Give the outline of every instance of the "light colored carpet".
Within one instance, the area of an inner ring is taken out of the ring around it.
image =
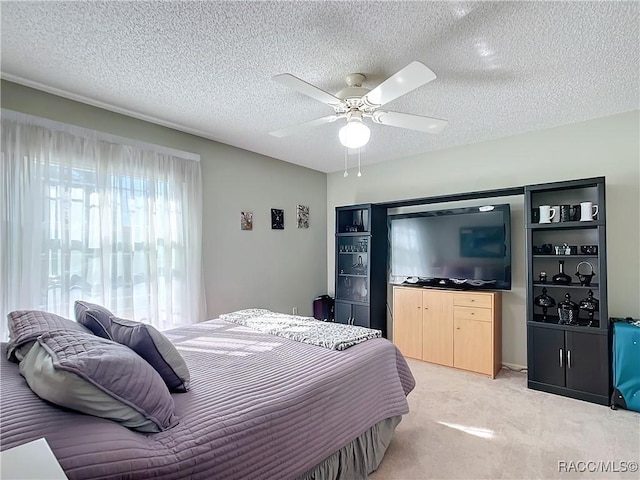
[[[640,413],[624,410],[612,410],[608,407],[532,390],[526,388],[526,374],[503,369],[495,380],[467,372],[408,359],[417,384],[409,396],[410,413],[403,418],[380,466],[369,478],[373,480],[468,479],[563,479],[640,478],[639,472],[624,472],[624,462],[640,462]]]

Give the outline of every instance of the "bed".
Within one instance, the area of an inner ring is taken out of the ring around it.
[[[45,437],[69,479],[119,478],[124,479],[162,478],[223,479],[287,479],[364,478],[378,466],[402,416],[408,412],[407,395],[416,385],[405,360],[393,344],[384,338],[374,338],[338,351],[260,332],[249,327],[217,319],[163,332],[174,343],[191,371],[191,391],[172,394],[179,423],[169,430],[151,434],[136,432],[112,421],[67,410],[45,402],[33,393],[19,372],[17,364],[6,360],[6,344],[2,344],[0,432],[0,448],[4,450]]]

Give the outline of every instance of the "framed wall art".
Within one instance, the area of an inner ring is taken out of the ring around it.
[[[302,205],[297,205],[297,228],[303,228],[305,229],[309,228],[309,207]]]
[[[241,230],[252,230],[253,228],[253,212],[241,212]]]
[[[271,229],[284,229],[284,209],[275,209],[271,208]]]

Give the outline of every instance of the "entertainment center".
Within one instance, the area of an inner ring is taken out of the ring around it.
[[[387,315],[391,316],[393,341],[407,357],[480,373],[494,378],[501,368],[502,338],[502,292],[511,290],[511,226],[509,204],[491,204],[491,198],[524,196],[526,285],[527,365],[529,388],[608,405],[611,393],[610,352],[611,337],[607,309],[605,178],[598,177],[543,184],[372,204],[336,207],[335,281],[336,321],[380,329],[387,338]],[[471,207],[429,210],[428,205],[473,200],[478,204]],[[414,206],[424,207],[424,211],[407,213],[389,210]]]

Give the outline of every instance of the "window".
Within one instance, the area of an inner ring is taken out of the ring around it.
[[[201,185],[199,161],[51,129],[6,118],[3,110],[2,184],[0,195],[3,223],[0,269],[2,285],[19,284],[0,288],[0,305],[3,317],[11,310],[26,308],[47,310],[72,319],[74,302],[79,299],[104,305],[119,316],[151,323],[161,330],[202,320],[204,303],[201,285]]]

